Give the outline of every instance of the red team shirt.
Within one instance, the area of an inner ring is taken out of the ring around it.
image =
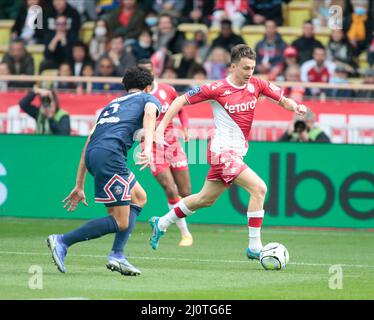
[[[210,180],[221,180],[227,186],[247,167],[242,160],[248,149],[248,142],[252,125],[256,104],[261,94],[279,102],[283,95],[283,91],[275,85],[256,77],[251,77],[248,84],[238,87],[231,82],[229,76],[225,79],[221,80],[195,88],[184,94],[189,104],[193,104],[204,101],[211,100],[214,117],[215,129],[215,134],[210,143],[208,155],[208,160],[211,166],[207,179]]]
[[[162,108],[160,116],[158,117],[156,127],[164,117],[171,104],[178,96],[177,92],[172,86],[154,81],[154,87],[150,93],[154,96],[161,102]],[[173,123],[174,122],[170,121],[165,130],[165,141],[175,140],[175,135],[170,132],[174,127]],[[188,117],[186,112],[183,108],[178,114],[181,123],[183,128],[188,128]]]
[[[172,121],[170,121],[165,130],[165,141],[167,145],[160,147],[153,143],[153,159],[149,166],[152,174],[155,176],[169,168],[173,171],[186,170],[188,169],[187,157],[181,145],[178,140],[178,136],[174,131],[173,133],[174,126]],[[172,86],[154,81],[154,85],[152,90],[150,93],[158,99],[162,106],[160,116],[158,117],[156,127],[165,115],[171,104],[178,95],[176,91]],[[188,128],[188,118],[187,113],[183,108],[178,114],[181,123],[183,128]]]

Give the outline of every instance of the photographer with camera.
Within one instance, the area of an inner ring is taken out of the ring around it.
[[[36,132],[34,133],[41,134],[70,135],[70,117],[68,113],[60,108],[59,101],[56,93],[52,90],[45,89],[34,87],[35,88],[20,100],[19,104],[23,111],[36,120]],[[41,105],[38,107],[32,104],[32,102],[36,96],[40,96]]]
[[[329,137],[325,133],[323,130],[315,126],[315,115],[312,111],[308,110],[306,114],[301,118],[296,116],[293,123],[289,128],[281,137],[278,141],[284,142],[288,141],[289,142],[310,142],[329,143],[330,141]]]

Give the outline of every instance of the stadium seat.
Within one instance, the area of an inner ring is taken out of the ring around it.
[[[208,34],[208,28],[205,24],[191,23],[182,23],[178,25],[178,30],[185,33],[186,39],[189,40],[193,40],[194,38],[194,33],[197,31],[202,31],[206,34]]]
[[[86,21],[82,26],[80,30],[80,39],[86,44],[88,44],[90,41],[93,35],[93,33],[95,22],[93,21]]]
[[[297,27],[283,26],[279,27],[278,26],[278,31],[281,35],[284,41],[290,44],[299,37],[301,36],[302,32],[301,28]]]
[[[0,45],[0,60],[1,62],[2,58],[8,50],[8,44],[4,45]]]
[[[332,30],[327,27],[318,27],[320,28],[315,28],[315,36],[323,45],[327,45],[327,44],[329,41],[330,35]]]
[[[241,35],[245,41],[247,45],[251,46],[249,47],[255,48],[256,44],[263,39],[265,30],[264,26],[252,25],[246,25],[248,26],[244,26],[241,30]]]
[[[28,52],[33,56],[34,62],[35,71],[35,75],[37,75],[39,71],[39,67],[41,62],[44,58],[44,54],[45,46],[41,44],[36,44],[32,45],[29,45],[27,48]]]
[[[306,20],[310,20],[312,17],[312,5],[313,7],[312,1],[293,1],[288,4],[287,9],[287,25],[289,26],[301,28],[303,24]]]
[[[6,45],[9,43],[10,39],[11,29],[14,24],[14,20],[0,20],[0,45]]]

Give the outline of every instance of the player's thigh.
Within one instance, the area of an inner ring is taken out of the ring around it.
[[[227,188],[223,182],[221,181],[213,181],[205,180],[205,182],[202,189],[201,190],[198,194],[200,198],[201,201],[214,202]]]
[[[130,206],[128,205],[121,205],[119,206],[115,206],[107,207],[108,214],[109,214],[114,217],[117,223],[118,227],[120,231],[127,229],[129,224]]]
[[[146,192],[138,181],[137,181],[132,188],[130,192],[131,196],[131,203],[141,207],[144,207],[147,201],[147,196]]]
[[[267,188],[265,182],[250,168],[248,167],[240,173],[235,179],[233,182],[239,186],[243,188],[251,194],[261,194],[265,195],[267,190]]]
[[[185,197],[191,194],[191,188],[190,175],[188,167],[184,170],[172,170],[172,174],[174,178],[175,183],[177,186],[179,195],[182,197]]]

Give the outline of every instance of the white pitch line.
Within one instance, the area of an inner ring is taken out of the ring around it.
[[[234,264],[242,263],[248,264],[248,261],[244,260],[229,260],[207,259],[193,259],[183,258],[161,257],[155,257],[135,256],[131,256],[131,259],[152,260],[178,261],[198,263],[236,263]],[[366,265],[350,264],[328,263],[318,263],[296,262],[288,262],[292,265],[309,266],[327,266],[329,267],[333,265],[339,265],[342,267],[369,268],[374,268],[374,265]],[[0,255],[3,254],[23,255],[44,256],[50,256],[50,253],[28,252],[0,251]],[[76,257],[97,258],[107,258],[107,256],[100,255],[78,254],[72,254],[68,256]]]

